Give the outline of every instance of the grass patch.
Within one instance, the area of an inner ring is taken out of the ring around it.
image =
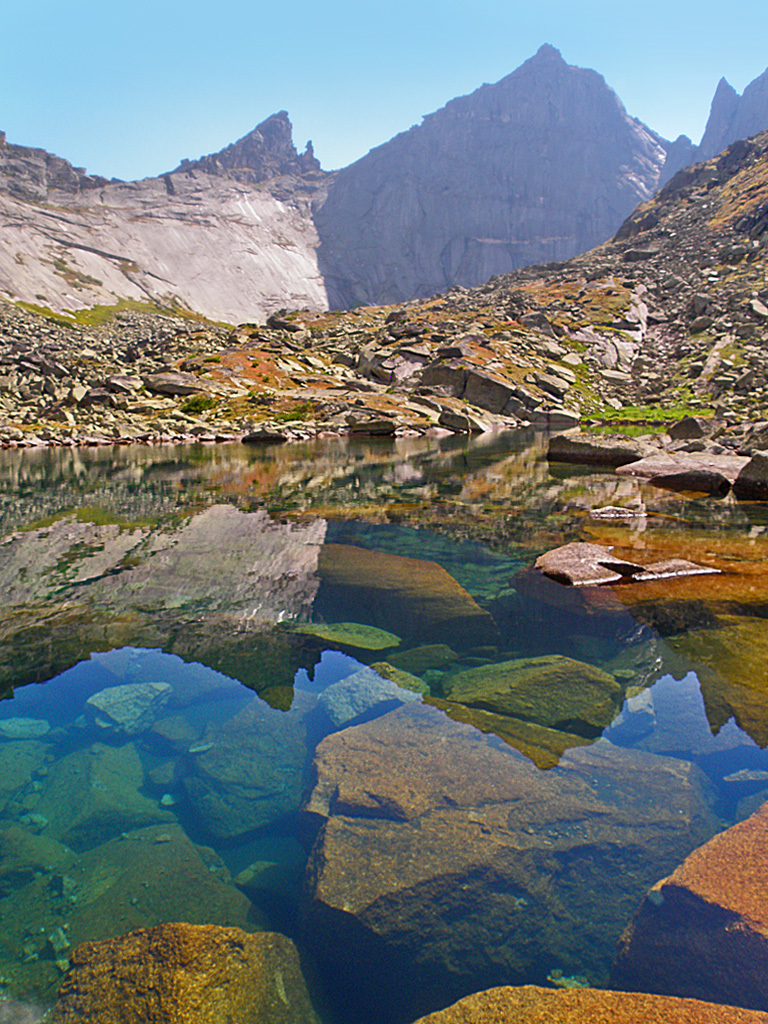
[[[183,413],[194,414],[198,414],[215,407],[217,403],[216,399],[210,395],[202,394],[192,395],[182,403],[180,408]]]

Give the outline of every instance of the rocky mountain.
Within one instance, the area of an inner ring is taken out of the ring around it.
[[[749,84],[740,96],[724,77],[720,80],[711,105],[710,114],[703,137],[696,153],[697,160],[708,160],[737,140],[748,138],[768,128],[768,69]]]
[[[282,304],[327,307],[326,289],[317,269],[316,250],[319,241],[310,215],[310,201],[323,179],[309,150],[300,156],[292,145],[290,121],[279,113],[227,150],[160,177],[134,182],[111,181],[93,177],[44,151],[0,144],[0,221],[3,243],[0,247],[0,292],[10,299],[56,310],[76,310],[125,302],[172,306],[201,312],[211,318],[232,322],[263,317]]]
[[[193,161],[185,159],[174,171],[192,172],[200,171],[213,175],[224,176],[245,183],[254,184],[284,175],[308,175],[321,170],[319,161],[314,157],[312,142],[308,141],[304,154],[298,154],[292,140],[292,127],[287,111],[281,111],[267,119],[238,141],[218,152]]]
[[[566,259],[605,240],[640,201],[649,198],[658,184],[670,144],[628,114],[616,95],[596,72],[567,65],[557,49],[547,45],[506,78],[453,101],[334,176],[326,199],[314,215],[321,240],[319,259],[332,307],[344,308],[362,302],[393,302],[436,293],[454,284],[474,285],[515,267],[555,259]]]
[[[609,238],[633,208],[694,159],[695,147],[685,135],[669,143],[629,114],[598,73],[568,65],[552,46],[543,46],[535,56],[501,81],[454,100],[350,166],[330,174],[321,169],[309,142],[302,154],[294,146],[289,116],[281,110],[221,152],[182,162],[173,172],[135,182],[107,181],[42,150],[8,144],[0,134],[0,295],[45,310],[76,312],[99,306],[187,310],[227,323],[262,320],[280,308],[326,309],[406,300],[435,294],[457,284],[469,287],[520,266],[568,258]],[[721,82],[703,145],[707,148],[762,121],[768,77],[762,75],[739,96]]]
[[[749,421],[762,421],[768,404],[768,132],[734,144],[719,157],[679,172],[656,196],[638,207],[609,242],[570,260],[519,269],[473,289],[454,288],[429,299],[341,312],[284,312],[231,329],[193,319],[126,312],[102,326],[82,315],[77,323],[38,317],[9,304],[0,306],[3,349],[0,362],[0,442],[11,445],[239,437],[246,434],[259,443],[311,436],[319,432],[391,435],[441,429],[470,433],[520,424],[563,427],[594,419],[672,420],[686,412],[719,413],[720,443],[742,451],[768,439],[746,431]]]

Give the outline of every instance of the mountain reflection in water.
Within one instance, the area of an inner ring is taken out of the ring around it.
[[[75,945],[174,919],[284,931],[315,964],[329,1021],[405,1022],[472,990],[499,984],[543,983],[555,971],[606,984],[616,941],[648,888],[709,837],[756,808],[768,792],[768,695],[762,679],[766,639],[765,524],[760,508],[669,495],[609,473],[549,471],[540,437],[519,433],[469,441],[338,442],[256,451],[240,447],[14,452],[0,454],[0,587],[4,602],[0,639],[0,686],[10,698],[0,706],[0,981],[6,999],[51,1003]],[[562,587],[529,570],[541,551],[578,538],[613,544],[624,555],[674,551],[726,570],[722,577],[603,589]],[[593,507],[642,502],[649,516],[617,526],[588,519]]]

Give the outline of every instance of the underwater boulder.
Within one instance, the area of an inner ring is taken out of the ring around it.
[[[299,810],[305,781],[306,731],[300,711],[283,712],[272,708],[255,696],[245,708],[223,724],[213,725],[205,731],[200,743],[190,747],[184,785],[187,796],[200,824],[215,837],[228,839],[254,830],[285,814]]]
[[[137,928],[154,926],[173,919],[237,927],[247,932],[263,928],[264,921],[247,898],[235,886],[224,863],[213,850],[193,844],[177,824],[131,830],[86,853],[51,861],[30,881],[0,902],[0,971],[11,994],[18,998],[51,998],[68,967],[73,948],[82,942],[103,940]]]
[[[451,701],[502,715],[507,715],[534,722],[546,727],[589,737],[597,736],[609,724],[619,711],[623,694],[622,688],[613,675],[588,664],[560,655],[549,655],[477,666],[449,676],[443,682],[444,695]]]
[[[498,631],[492,617],[479,606],[467,591],[436,562],[405,557],[344,544],[327,544],[320,547],[318,571],[321,582],[314,607],[317,614],[330,621],[363,619],[370,624],[392,633],[410,643],[427,644],[450,643],[464,648],[498,643]]]
[[[360,1018],[372,1022],[401,1021],[477,989],[538,977],[543,963],[560,966],[566,973],[587,974],[593,984],[605,982],[618,938],[661,863],[672,866],[718,828],[705,797],[706,780],[698,768],[681,760],[616,748],[604,741],[569,751],[552,771],[544,772],[515,750],[426,704],[409,704],[378,719],[325,737],[316,750],[314,769],[317,780],[304,808],[307,822],[318,834],[307,867],[301,917],[304,938],[331,978],[336,996]]]
[[[369,668],[363,668],[326,688],[319,696],[318,702],[336,727],[340,727],[365,714],[380,713],[402,704],[419,699],[419,693],[411,689],[405,689]]]
[[[125,831],[153,824],[174,821],[173,817],[140,792],[145,777],[138,751],[133,744],[113,747],[94,742],[90,747],[73,752],[52,763],[48,773],[41,781],[40,798],[35,807],[36,816],[46,823],[41,827],[46,837],[55,839],[78,851],[90,849]]]
[[[132,735],[139,733],[149,728],[173,694],[173,688],[166,682],[151,681],[112,686],[100,691],[88,698],[85,706],[94,716],[97,725],[103,728],[111,728]]]

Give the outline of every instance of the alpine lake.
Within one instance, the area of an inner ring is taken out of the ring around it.
[[[768,507],[667,492],[609,471],[547,463],[545,435],[520,431],[467,438],[332,439],[291,446],[55,448],[0,453],[0,930],[0,1020],[38,1020],[53,1003],[76,946],[175,920],[283,933],[296,943],[318,1015],[326,1024],[405,1024],[470,992],[505,984],[608,986],[618,940],[651,887],[714,835],[753,813],[768,796]],[[632,560],[682,557],[721,571],[717,574],[597,587],[565,587],[532,569],[538,555],[574,540],[599,543]],[[625,519],[594,515],[609,505],[634,511]]]

